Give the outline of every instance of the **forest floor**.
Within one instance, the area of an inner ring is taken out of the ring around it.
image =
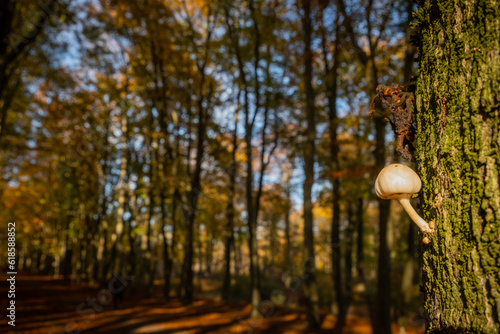
[[[324,314],[321,329],[314,331],[307,330],[305,323],[305,315],[296,310],[281,308],[275,309],[271,317],[258,320],[249,320],[250,306],[245,304],[228,304],[214,300],[197,300],[191,305],[183,305],[177,298],[167,303],[159,295],[146,298],[137,294],[125,294],[123,305],[115,310],[112,303],[101,309],[100,305],[90,306],[97,296],[98,289],[81,284],[67,282],[48,276],[39,276],[18,274],[16,278],[16,315],[15,327],[8,326],[6,317],[1,315],[0,333],[41,333],[45,334],[60,333],[171,333],[184,334],[215,333],[226,334],[235,333],[254,334],[267,333],[286,334],[331,333],[336,321],[334,317]],[[343,331],[344,334],[365,334],[372,333],[370,321],[366,309],[351,307],[347,319],[347,323]],[[6,277],[0,277],[1,309],[5,312],[8,303]],[[405,332],[408,334],[420,333],[414,328]],[[401,333],[395,325],[392,333]]]

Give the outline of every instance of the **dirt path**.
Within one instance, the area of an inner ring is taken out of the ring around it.
[[[288,334],[315,333],[330,333],[335,324],[335,318],[331,316],[324,316],[322,328],[316,331],[308,331],[305,326],[305,316],[295,311],[276,309],[270,318],[255,320],[247,319],[251,308],[247,305],[228,305],[221,302],[206,300],[199,300],[188,306],[183,305],[177,300],[166,303],[158,296],[147,298],[139,298],[126,293],[122,307],[114,311],[112,303],[104,307],[97,303],[98,289],[54,279],[46,276],[18,275],[16,283],[16,328],[7,325],[7,320],[4,315],[0,324],[0,333],[41,333],[45,334],[60,333],[171,333],[184,334],[215,333],[226,334],[233,333],[256,334],[265,333]],[[369,319],[352,313],[348,317],[344,334],[370,334],[371,330]],[[7,286],[5,277],[0,277],[1,309],[6,311],[7,303]]]

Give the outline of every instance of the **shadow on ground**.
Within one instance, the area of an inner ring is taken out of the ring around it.
[[[209,300],[198,300],[187,306],[175,299],[167,303],[160,297],[140,298],[139,294],[134,295],[126,294],[122,306],[115,311],[112,301],[105,308],[93,303],[97,299],[98,289],[54,279],[50,277],[19,274],[16,281],[16,327],[8,326],[4,315],[0,327],[0,333],[37,333],[50,334],[55,333],[163,333],[190,334],[211,333],[230,334],[234,333],[255,334],[265,333],[284,334],[331,333],[335,325],[335,317],[324,315],[321,329],[313,331],[305,327],[305,316],[295,310],[275,309],[271,317],[255,320],[247,319],[251,308],[247,305],[229,305],[222,302]],[[368,317],[350,312],[343,334],[367,334],[372,332]],[[7,306],[7,286],[5,277],[0,277],[0,293],[2,297],[1,309],[5,310]]]

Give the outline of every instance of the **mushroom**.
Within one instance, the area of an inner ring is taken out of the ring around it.
[[[382,169],[375,182],[375,191],[378,196],[383,199],[393,199],[398,200],[410,217],[417,225],[423,233],[432,233],[434,230],[432,224],[430,225],[423,219],[418,214],[412,206],[410,202],[410,199],[413,194],[419,192],[421,188],[421,181],[418,175],[408,166],[400,164],[392,164]],[[429,239],[424,240],[428,243]]]

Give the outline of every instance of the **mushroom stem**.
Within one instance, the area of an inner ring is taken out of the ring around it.
[[[420,217],[411,204],[409,198],[400,198],[399,201],[412,220],[413,220],[423,233],[432,233],[433,229],[429,226],[425,220]]]

